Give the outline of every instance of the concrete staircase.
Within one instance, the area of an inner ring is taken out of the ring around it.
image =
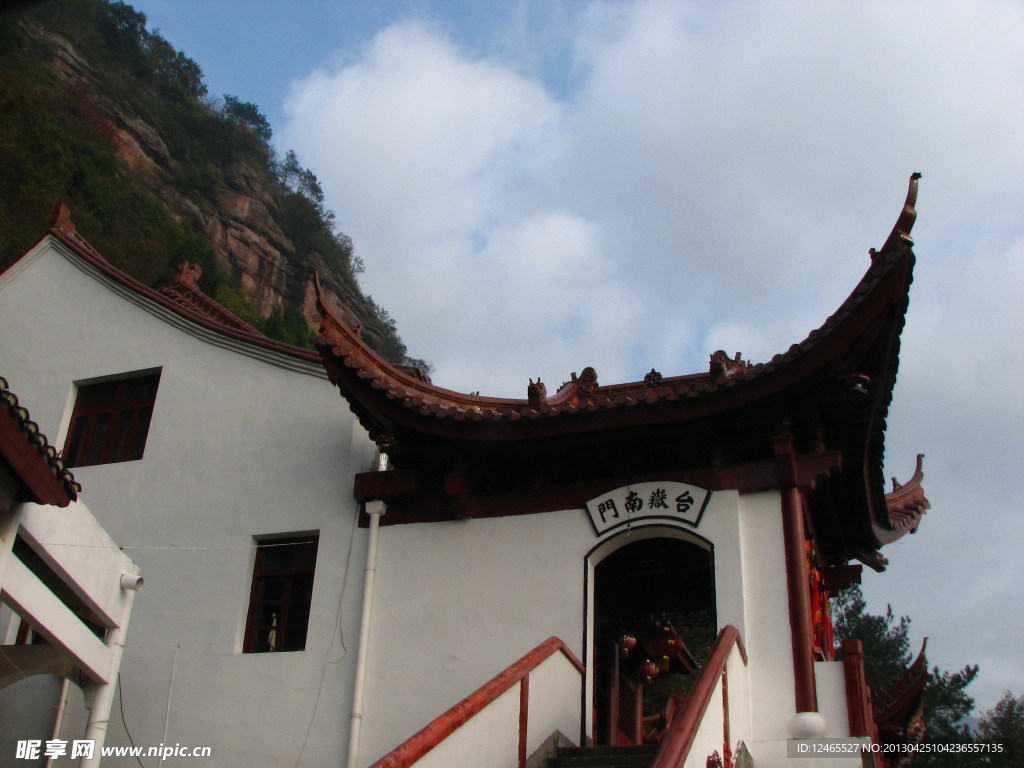
[[[561,747],[555,757],[548,761],[546,768],[648,768],[652,762],[659,745],[653,745],[609,747]]]

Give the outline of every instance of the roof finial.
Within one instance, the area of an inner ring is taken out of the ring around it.
[[[198,281],[202,274],[202,267],[197,263],[192,263],[187,260],[178,265],[176,274],[172,278],[172,284],[181,285],[189,288],[198,289]]]
[[[916,217],[915,207],[918,189],[918,182],[922,175],[920,172],[913,172],[910,177],[907,194],[904,206],[892,231],[879,252],[872,252],[872,259],[879,253],[885,253],[901,242],[909,246],[913,245],[913,241],[910,236]]]
[[[75,225],[71,218],[71,212],[69,207],[61,201],[54,208],[51,215],[50,228],[68,236],[75,234]]]

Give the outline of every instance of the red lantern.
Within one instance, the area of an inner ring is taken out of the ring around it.
[[[642,678],[645,682],[650,683],[653,679],[659,675],[659,669],[657,664],[653,661],[649,659],[643,662],[638,666],[637,671],[638,676]]]
[[[617,641],[620,649],[622,658],[628,658],[630,651],[637,646],[637,639],[633,634],[626,632]]]

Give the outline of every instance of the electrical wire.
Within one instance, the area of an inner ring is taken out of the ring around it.
[[[120,671],[117,676],[117,682],[119,706],[122,722],[130,743],[133,748],[133,752],[137,751],[135,743],[126,722],[123,704],[123,697]],[[140,757],[137,753],[135,756],[140,768],[145,768]]]
[[[351,561],[354,545],[355,535],[350,535],[341,592],[339,599],[334,628],[330,644],[325,655],[318,688],[309,722],[295,764],[295,768],[299,768],[314,724],[326,677],[326,672],[328,665],[338,664],[346,657],[348,652],[345,644],[342,620],[343,606],[349,578]],[[335,638],[339,639],[343,653],[335,660],[330,660],[331,652],[335,643]]]

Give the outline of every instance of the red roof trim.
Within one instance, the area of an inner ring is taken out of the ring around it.
[[[246,332],[266,336],[217,303],[200,289],[197,282],[202,274],[202,266],[186,261],[179,265],[170,285],[160,288],[160,292],[179,303],[187,310],[201,313],[222,325]]]
[[[310,363],[320,363],[320,357],[316,352],[268,338],[244,323],[204,294],[204,310],[183,302],[149,287],[113,266],[77,232],[70,216],[70,209],[62,203],[55,207],[49,233],[70,249],[79,257],[107,277],[142,297],[196,324],[230,338]],[[216,307],[220,317],[213,317],[212,307]],[[234,318],[234,322],[228,321],[227,317]]]

